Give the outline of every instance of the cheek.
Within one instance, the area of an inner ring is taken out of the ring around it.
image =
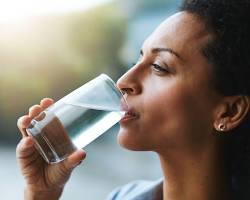
[[[202,130],[208,125],[209,117],[210,101],[207,94],[198,88],[192,86],[185,81],[176,80],[166,83],[159,83],[156,81],[151,81],[143,91],[143,95],[136,97],[137,104],[141,114],[140,119],[127,128],[122,128],[118,138],[120,144],[125,147],[135,150],[159,150],[163,148],[172,148],[170,149],[189,147],[198,144],[202,144],[202,141],[205,141]]]
[[[144,106],[145,110],[144,122],[145,126],[143,127],[148,133],[151,137],[150,139],[155,143],[157,148],[161,146],[168,147],[184,146],[194,142],[200,143],[203,137],[201,133],[205,126],[207,126],[208,119],[207,110],[204,109],[205,99],[200,97],[197,93],[189,88],[176,85],[172,87],[170,86],[161,90],[154,90],[154,94],[148,96],[145,100]]]
[[[170,88],[165,87],[161,89],[157,89],[151,90],[155,92],[148,93],[145,96],[143,104],[143,119],[142,117],[144,131],[147,132],[147,136],[151,138],[149,139],[156,144],[159,144],[159,142],[164,140],[170,142],[172,138],[176,135],[177,130],[179,130],[180,126],[183,122],[182,118],[186,115],[185,113],[186,103],[188,103],[184,100],[185,96],[177,89],[169,87]]]
[[[173,116],[183,115],[184,114],[187,107],[187,106],[192,104],[192,102],[189,102],[190,99],[186,93],[184,88],[178,87],[174,87],[168,86],[170,87],[165,87],[161,89],[154,89],[152,93],[145,97],[144,108],[149,115],[145,115],[148,117],[153,121],[159,121],[160,123],[165,122],[167,122],[176,117]]]

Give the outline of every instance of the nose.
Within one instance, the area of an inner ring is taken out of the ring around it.
[[[136,95],[141,93],[142,91],[142,86],[140,82],[140,79],[136,70],[135,66],[134,66],[121,77],[119,79],[117,82],[117,87],[123,92],[129,95]]]

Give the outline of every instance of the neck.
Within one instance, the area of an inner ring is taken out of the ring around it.
[[[231,199],[229,183],[224,166],[223,160],[221,155],[216,147],[211,147],[211,146],[198,151],[192,152],[186,151],[183,155],[183,152],[179,153],[178,152],[172,153],[170,157],[168,153],[163,152],[159,153],[160,158],[164,176],[163,192],[164,200],[212,200],[210,199],[217,200],[222,200],[226,199],[227,200]]]

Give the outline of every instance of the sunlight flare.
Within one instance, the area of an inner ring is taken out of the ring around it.
[[[56,14],[73,12],[78,11],[82,11],[87,10],[93,7],[110,2],[112,1],[110,0],[86,0],[78,1],[54,0],[56,1],[48,0],[7,0],[9,1],[4,0],[0,0],[0,21],[8,21],[17,20],[34,16],[39,15]]]

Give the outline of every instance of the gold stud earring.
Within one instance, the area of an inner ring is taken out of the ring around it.
[[[222,132],[226,130],[226,125],[224,123],[220,123],[218,126],[218,129],[217,130]]]

